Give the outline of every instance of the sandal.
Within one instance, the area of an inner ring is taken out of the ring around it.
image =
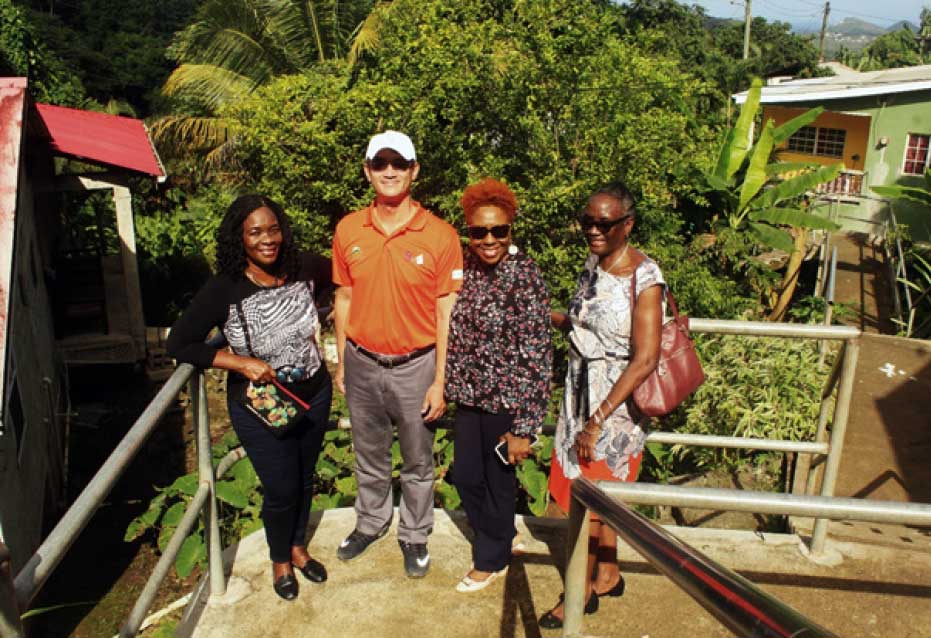
[[[563,627],[563,619],[559,618],[553,614],[555,608],[542,615],[538,622],[539,627],[546,629],[557,629]],[[584,614],[588,615],[596,613],[599,608],[599,595],[592,591],[591,595],[584,608]],[[562,593],[560,596],[560,602],[564,601]]]

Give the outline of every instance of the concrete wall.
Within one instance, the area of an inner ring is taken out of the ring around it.
[[[844,161],[847,168],[865,171],[863,198],[841,197],[836,205],[842,223],[847,230],[878,234],[888,204],[871,191],[870,186],[898,184],[917,186],[923,182],[922,178],[902,175],[908,133],[931,134],[931,90],[897,94],[840,100],[832,100],[821,103],[800,103],[790,108],[765,105],[764,113],[779,123],[810,108],[821,105],[831,112],[823,114],[815,124],[836,128],[851,124]],[[908,224],[913,238],[931,242],[931,210],[916,204],[898,201],[893,205],[899,224]],[[868,116],[869,125],[862,162],[854,163],[852,156],[863,145],[862,116]],[[793,154],[784,154],[785,159],[831,163],[831,159]],[[887,138],[887,144],[880,143],[882,138]],[[822,210],[828,203],[821,203]]]

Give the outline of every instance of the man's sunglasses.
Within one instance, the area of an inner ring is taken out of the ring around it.
[[[495,239],[501,240],[507,238],[510,232],[511,224],[502,224],[489,227],[483,226],[468,226],[466,230],[470,239],[476,241],[484,239],[487,235],[490,232]]]
[[[615,220],[598,220],[588,215],[583,214],[579,216],[578,221],[583,231],[587,231],[592,228],[597,228],[600,233],[604,234],[608,233],[611,229],[625,221],[633,215],[629,213]]]
[[[394,157],[389,159],[381,156],[377,156],[367,161],[367,163],[370,169],[377,172],[385,170],[389,164],[396,170],[402,171],[407,170],[413,166],[416,160],[407,160],[401,157]]]

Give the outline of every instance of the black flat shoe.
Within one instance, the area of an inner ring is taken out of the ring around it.
[[[298,584],[293,574],[285,574],[274,581],[273,587],[276,593],[282,598],[289,601],[294,600],[298,595]]]
[[[538,622],[539,627],[546,629],[557,629],[563,627],[563,619],[558,618],[553,613],[553,609],[542,615]],[[599,607],[598,595],[593,590],[591,595],[584,608],[584,614],[588,615],[596,613]],[[559,600],[563,600],[562,594]]]
[[[618,583],[608,591],[597,594],[601,597],[609,596],[610,597],[619,597],[623,595],[625,590],[625,582],[623,576],[620,576]]]
[[[302,568],[292,564],[294,568],[301,572],[305,578],[314,583],[322,583],[326,581],[328,576],[325,566],[318,561],[312,558],[308,558],[308,559]]]

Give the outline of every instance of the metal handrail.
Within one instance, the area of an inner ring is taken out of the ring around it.
[[[200,510],[205,508],[210,589],[211,594],[223,594],[226,586],[222,563],[216,498],[214,485],[217,475],[212,468],[204,372],[186,364],[178,367],[88,485],[16,577],[15,584],[17,607],[24,610],[59,563],[67,550],[150,435],[186,382],[191,382],[190,394],[193,402],[200,487],[185,516],[185,521],[193,521]],[[799,338],[842,341],[843,345],[821,399],[821,416],[815,442],[803,442],[656,432],[649,434],[647,441],[719,447],[774,450],[827,457],[820,495],[832,497],[841,455],[858,348],[859,329],[846,326],[827,326],[704,319],[690,319],[692,332],[760,337]],[[121,636],[133,636],[152,602],[158,587],[174,560],[181,542],[189,530],[179,527],[145,586],[121,632]],[[826,518],[817,518],[811,548],[813,553],[822,552],[826,534]],[[835,385],[838,389],[830,440],[824,440],[831,396]],[[15,635],[0,633],[0,638]]]
[[[655,568],[688,594],[736,636],[763,638],[836,638],[835,634],[821,627],[742,577],[678,539],[627,506],[615,500],[588,479],[578,478],[572,484],[568,536],[563,638],[581,637],[585,589],[585,581],[588,577],[589,511],[594,513]]]

